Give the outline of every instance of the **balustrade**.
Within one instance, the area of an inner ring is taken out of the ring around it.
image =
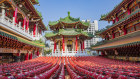
[[[88,55],[86,51],[64,51],[56,50],[55,53],[52,49],[52,52],[50,56],[56,56],[61,57],[59,56],[63,57],[61,56],[68,56],[66,57],[71,56],[89,56],[89,53]]]
[[[2,9],[2,13],[0,13],[0,22],[1,26],[5,28],[13,31],[28,39],[34,40],[38,40],[43,37],[42,36],[42,35],[38,33],[38,34],[34,36],[33,34],[33,30],[32,32],[29,32],[29,28],[28,30],[25,29],[26,25],[24,28],[21,26],[21,22],[17,23],[19,24],[15,23],[14,18],[13,20],[6,16],[5,15],[5,11],[6,10]]]

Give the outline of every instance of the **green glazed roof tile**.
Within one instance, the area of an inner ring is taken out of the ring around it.
[[[138,42],[135,42],[124,44],[113,46],[106,47],[94,49],[95,50],[107,49],[114,48],[124,47],[128,46],[139,45],[140,43],[140,41],[136,41]]]
[[[55,25],[59,23],[59,21],[49,21],[49,25],[52,26],[50,25]]]
[[[68,12],[68,16],[64,18],[61,18],[57,21],[50,21],[49,24],[50,26],[54,26],[55,25],[62,22],[67,23],[74,23],[79,22],[85,26],[87,26],[88,28],[89,24],[88,22],[84,22],[80,21],[80,18],[74,18],[70,16],[70,12]]]
[[[67,36],[72,35],[72,36],[79,35],[83,35],[89,37],[93,37],[93,35],[91,34],[86,33],[88,32],[84,32],[80,29],[59,29],[59,31],[48,33],[47,32],[45,36],[48,37],[46,38],[54,37],[58,35],[69,35]]]
[[[132,33],[122,36],[118,38],[115,38],[111,40],[103,40],[99,42],[98,42],[94,45],[90,46],[92,47],[95,47],[103,45],[109,43],[113,43],[114,41],[121,40],[125,40],[125,39],[137,36],[140,34],[140,31],[138,31],[133,33]]]
[[[35,2],[39,4],[39,1],[38,0],[34,0],[37,1]]]
[[[10,38],[16,40],[18,40],[17,37],[10,35],[6,33],[0,31],[0,35],[5,37]]]
[[[28,41],[24,39],[20,38],[18,38],[18,41],[31,45],[38,47],[45,47],[45,45],[41,43],[32,41]]]
[[[101,15],[100,21],[101,20],[105,19],[108,15],[120,5],[124,0],[122,0],[119,4],[114,7],[113,10],[105,14]]]
[[[140,9],[139,9],[135,11],[129,15],[120,20],[114,24],[106,28],[104,28],[98,31],[97,34],[100,34],[104,32],[110,28],[124,21],[128,19],[132,16],[140,12]]]

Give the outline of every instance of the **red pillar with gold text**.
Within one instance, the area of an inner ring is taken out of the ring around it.
[[[65,51],[65,46],[64,35],[63,37],[63,46],[62,44],[63,48],[63,51]]]
[[[28,53],[26,53],[25,60],[28,60]]]
[[[54,54],[56,49],[56,43],[54,38]]]
[[[115,33],[113,31],[112,36],[113,40],[115,37]]]
[[[13,16],[15,24],[17,22],[16,18],[17,20],[17,14],[18,10],[19,9],[15,8],[14,15]]]
[[[85,48],[84,46],[84,40],[82,46],[83,44],[83,52]]]
[[[76,52],[77,50],[77,35],[76,37]]]
[[[37,52],[37,56],[39,56],[39,49]]]
[[[130,9],[128,7],[127,10],[128,15],[132,14],[131,13]]]
[[[127,31],[125,27],[123,29],[124,35],[128,34],[127,33]]]
[[[27,32],[29,28],[29,20],[27,20],[26,27]]]
[[[31,52],[29,59],[32,59],[32,54]]]
[[[119,20],[119,19],[116,15],[116,22],[120,21]]]
[[[33,33],[34,38],[36,34],[36,24],[34,24]]]

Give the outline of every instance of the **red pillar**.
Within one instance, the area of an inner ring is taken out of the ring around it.
[[[104,52],[101,52],[101,56],[104,56],[105,55]]]
[[[118,16],[117,18],[116,16],[116,22],[120,21],[119,20]]]
[[[113,40],[115,38],[115,34],[113,32],[112,34]]]
[[[33,32],[34,38],[36,34],[36,24],[34,24]]]
[[[124,34],[125,36],[127,33],[126,28],[123,28]]]
[[[84,46],[84,40],[82,46],[83,44],[83,52],[85,48]]]
[[[37,56],[39,56],[39,51],[37,51]]]
[[[54,38],[54,54],[56,49],[56,43]]]
[[[65,51],[65,46],[64,35],[63,37],[63,46],[62,44],[63,48],[63,51]]]
[[[14,18],[16,24],[17,15],[18,9],[16,8],[14,12],[13,18]]]
[[[29,25],[29,20],[27,20],[26,27],[27,32],[28,31]]]
[[[32,59],[32,54],[31,52],[29,59]]]
[[[76,52],[77,50],[77,35],[76,37]]]
[[[28,53],[26,53],[25,60],[28,60]]]
[[[22,28],[23,26],[23,30],[26,24],[26,16],[23,21],[23,25]]]
[[[132,14],[131,13],[130,9],[128,7],[127,10],[128,15]]]
[[[112,20],[113,24],[115,23],[115,20]]]
[[[33,55],[31,52],[31,58],[32,60],[32,55]]]

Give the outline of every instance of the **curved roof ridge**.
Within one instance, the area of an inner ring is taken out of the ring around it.
[[[84,22],[80,21],[80,18],[74,18],[70,16],[70,12],[68,12],[68,16],[67,16],[63,18],[59,17],[61,18],[57,21],[50,21],[49,24],[50,26],[54,26],[58,24],[59,22],[68,23],[74,23],[81,22],[81,24],[85,26],[89,26],[89,23],[88,22]]]

